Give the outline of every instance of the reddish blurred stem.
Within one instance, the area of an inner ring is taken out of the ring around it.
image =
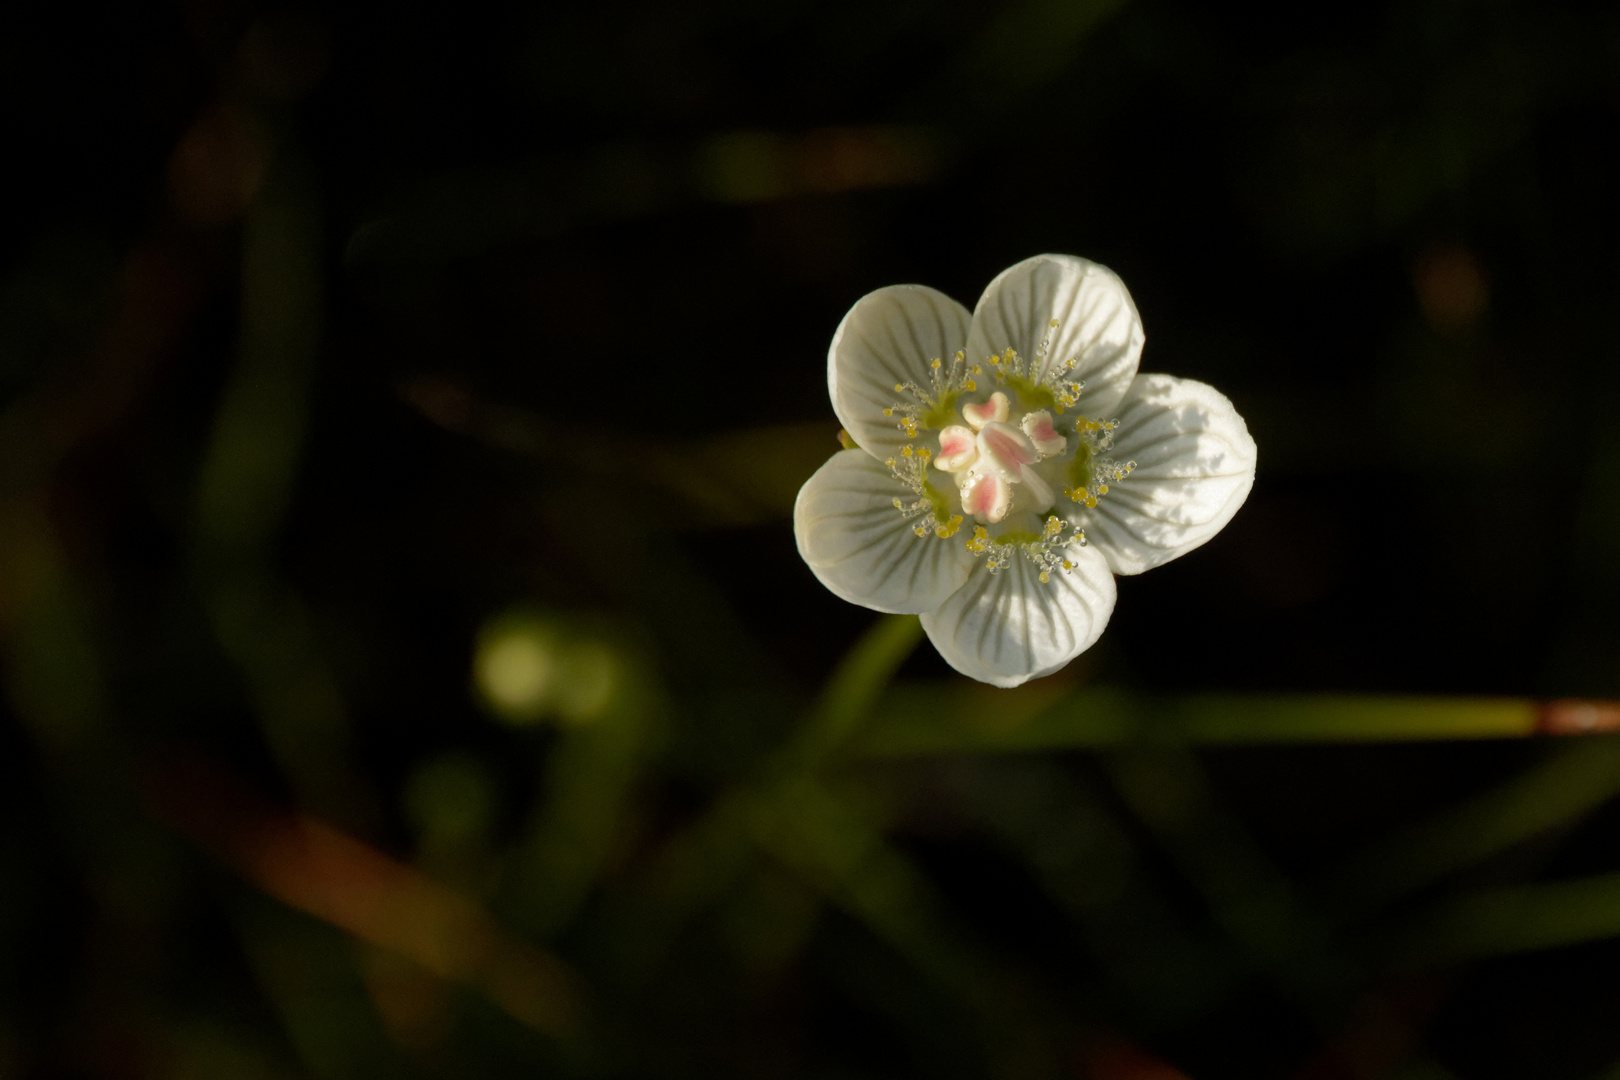
[[[278,810],[252,796],[241,782],[218,765],[193,757],[166,760],[144,771],[144,793],[157,818],[217,856],[266,894],[370,943],[407,957],[436,975],[475,985],[520,1022],[547,1034],[566,1035],[579,1024],[580,1004],[576,978],[558,959],[508,935],[475,903],[414,869],[310,816]]]

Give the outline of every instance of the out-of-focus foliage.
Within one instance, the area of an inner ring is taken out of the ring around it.
[[[1620,16],[1599,6],[1427,0],[1340,12],[1074,0],[896,3],[243,6],[204,1],[87,16],[59,5],[13,4],[0,15],[0,101],[10,133],[0,325],[0,1077],[988,1077],[1596,1080],[1619,1073],[1620,801],[1620,549]],[[843,310],[872,287],[915,280],[971,302],[997,269],[1042,250],[1097,258],[1128,281],[1149,331],[1145,363],[1226,389],[1257,435],[1262,464],[1250,502],[1216,542],[1138,581],[1100,645],[1060,675],[1008,693],[963,683],[929,651],[913,618],[877,617],[828,596],[797,559],[788,522],[796,487],[839,445],[825,392],[825,345]]]

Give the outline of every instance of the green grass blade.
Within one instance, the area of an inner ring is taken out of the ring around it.
[[[855,751],[863,756],[884,758],[936,754],[1102,747],[1136,743],[1179,744],[1316,743],[1512,738],[1536,734],[1542,711],[1536,702],[1524,699],[1317,695],[1208,694],[1179,697],[1145,697],[1109,687],[1084,688],[1056,698],[1040,682],[1008,692],[950,682],[945,685],[895,687],[883,700],[878,719],[855,740]]]
[[[1481,891],[1450,902],[1420,923],[1399,955],[1403,965],[1428,966],[1488,956],[1565,946],[1620,936],[1620,872],[1582,879]]]
[[[1435,818],[1373,848],[1348,862],[1331,878],[1323,892],[1335,897],[1334,905],[1341,917],[1352,917],[1404,896],[1458,869],[1484,859],[1537,835],[1580,818],[1620,792],[1620,740],[1604,738],[1567,745],[1532,769],[1490,792],[1447,810]]]

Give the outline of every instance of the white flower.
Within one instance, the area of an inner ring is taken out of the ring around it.
[[[1204,544],[1230,520],[1252,487],[1257,451],[1241,417],[1223,395],[1201,382],[1136,372],[1145,336],[1135,306],[1120,279],[1105,267],[1072,256],[1042,255],[1008,268],[988,286],[973,313],[938,291],[920,286],[891,286],[862,297],[837,328],[829,353],[829,388],[835,413],[858,447],[837,453],[801,488],[794,511],[798,549],[813,572],[835,595],[878,611],[920,614],[926,632],[951,667],[980,681],[1007,688],[1058,670],[1098,640],[1116,601],[1114,574],[1136,574]]]

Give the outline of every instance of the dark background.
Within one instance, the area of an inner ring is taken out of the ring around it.
[[[836,446],[823,357],[842,312],[871,288],[918,281],[971,303],[1002,267],[1047,250],[1105,262],[1129,284],[1148,331],[1142,368],[1208,381],[1232,398],[1259,443],[1250,501],[1206,549],[1129,580],[1104,638],[1038,697],[977,692],[921,644],[899,670],[918,707],[991,718],[1099,687],[1196,709],[1200,694],[1398,696],[1620,698],[1619,17],[1606,5],[1418,2],[1315,11],[1153,2],[587,4],[285,7],[183,0],[96,8],[20,3],[0,12],[0,84],[11,195],[0,233],[0,616],[6,699],[0,746],[0,1077],[699,1076],[1578,1078],[1620,1076],[1619,898],[1600,890],[1545,936],[1512,929],[1556,881],[1610,881],[1620,764],[1606,738],[1204,748],[1153,735],[1153,705],[1126,745],[805,765],[784,749],[816,728],[818,689],[875,617],[827,594],[796,557],[789,518],[795,489]],[[479,698],[477,666],[504,639],[538,648],[562,674],[526,705]],[[1410,942],[1471,941],[1414,962]]]

